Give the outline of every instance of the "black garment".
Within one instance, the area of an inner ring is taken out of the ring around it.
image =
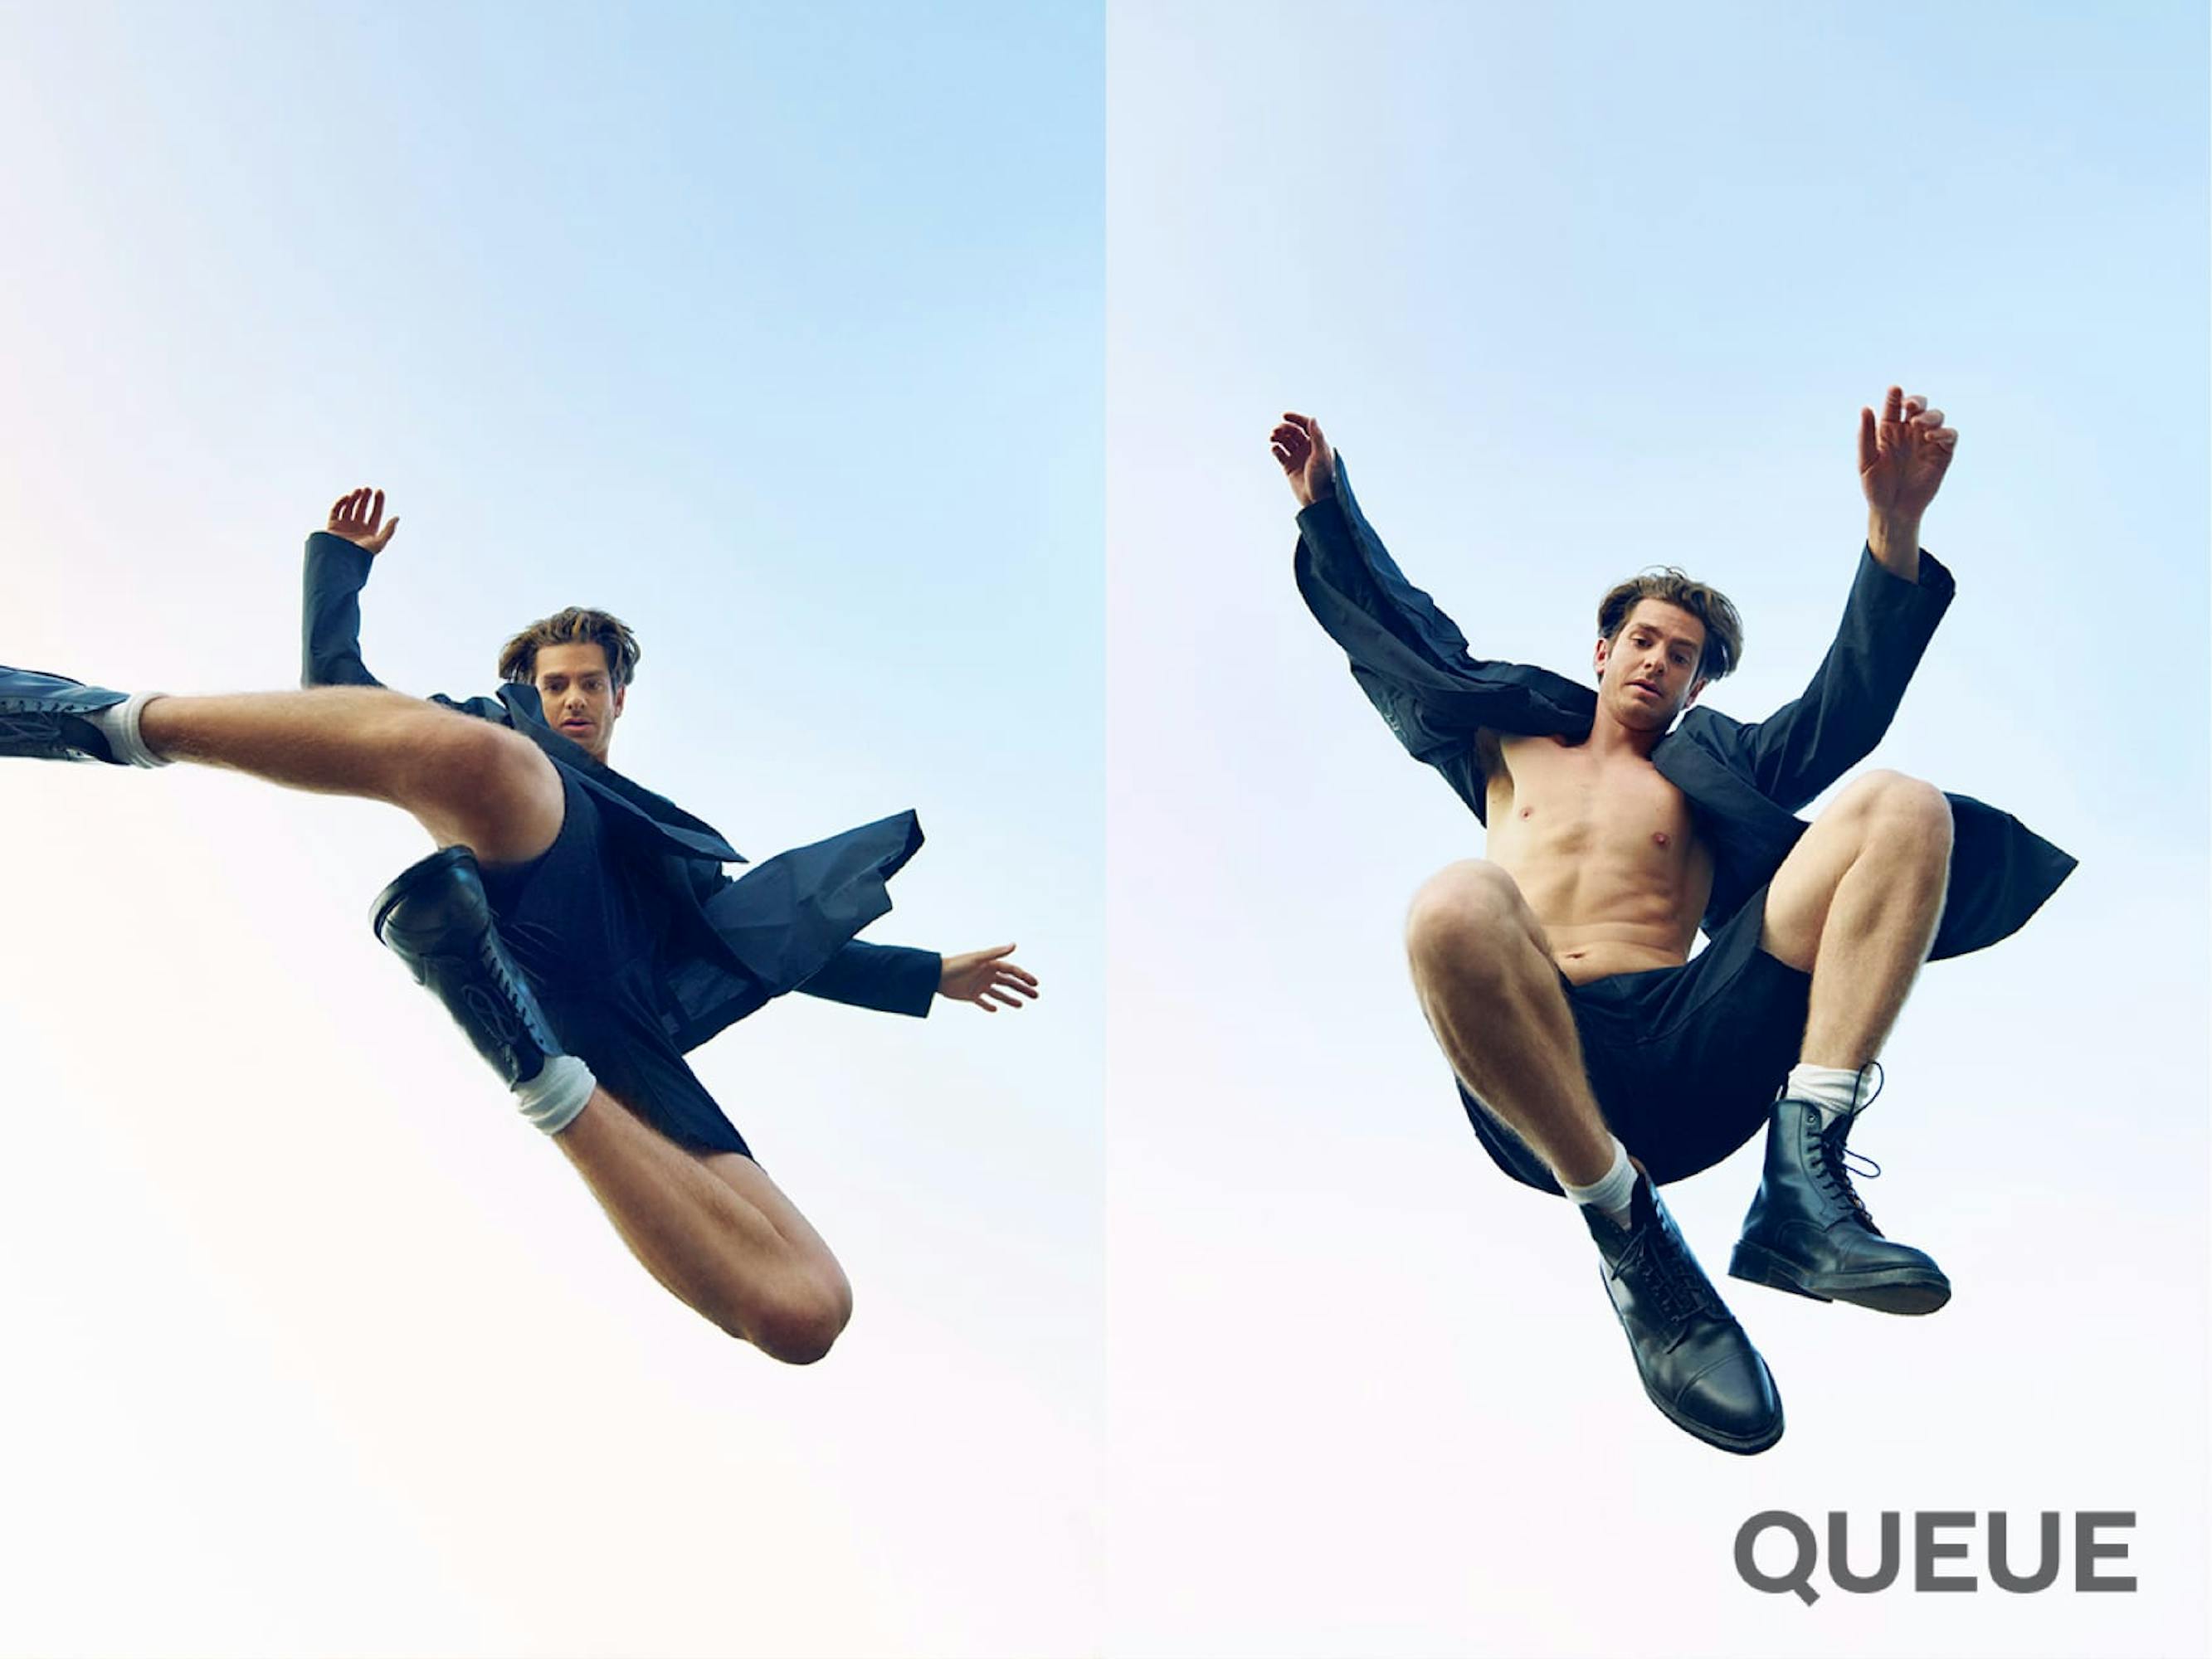
[[[1712,934],[1767,883],[1808,825],[1794,814],[1870,753],[1890,724],[1906,685],[1954,591],[1950,572],[1923,550],[1917,585],[1896,577],[1863,551],[1837,637],[1803,695],[1760,722],[1743,722],[1694,706],[1651,752],[1653,765],[1690,799],[1696,830],[1714,854],[1715,878],[1703,925]],[[1437,769],[1480,820],[1486,812],[1486,781],[1474,743],[1476,733],[1589,735],[1597,708],[1594,690],[1538,667],[1472,659],[1461,629],[1401,573],[1358,509],[1339,454],[1337,492],[1301,512],[1295,574],[1309,608],[1349,656],[1353,676],[1410,753]],[[2006,814],[1971,798],[1949,794],[1954,840],[1946,904],[1930,957],[1937,961],[1990,945],[2017,931],[2074,868],[2077,861]]]
[[[1607,976],[1578,987],[1559,974],[1577,1025],[1590,1085],[1609,1127],[1661,1185],[1695,1174],[1724,1159],[1765,1126],[1775,1096],[1798,1058],[1807,1014],[1810,976],[1759,949],[1766,894],[1762,889],[1686,964]],[[1474,1099],[1462,1085],[1459,1092],[1478,1136],[1499,1167],[1525,1183],[1556,1194],[1562,1189],[1541,1158]]]
[[[1884,732],[1955,588],[1950,572],[1923,549],[1915,583],[1900,580],[1863,550],[1836,638],[1802,695],[1760,722],[1741,722],[1703,707],[1692,708],[1651,751],[1654,767],[1688,798],[1696,832],[1713,854],[1715,877],[1702,925],[1717,949],[1735,918],[1762,914],[1764,889],[1808,825],[1794,814],[1869,754]],[[1538,667],[1473,659],[1462,630],[1399,570],[1360,511],[1339,453],[1336,492],[1300,512],[1294,574],[1316,618],[1346,653],[1354,678],[1410,754],[1437,769],[1477,817],[1486,821],[1487,781],[1475,741],[1480,731],[1588,738],[1598,708],[1593,689]],[[2065,878],[2077,861],[2003,812],[1970,798],[1948,794],[1954,837],[1946,902],[1930,956],[1943,959],[1990,945],[2017,931]],[[1738,1146],[1733,1107],[1659,1136],[1690,1174]],[[1494,1157],[1521,1178],[1556,1192],[1556,1183],[1531,1176],[1527,1148],[1484,1137]],[[1727,964],[1656,970],[1703,987]],[[1603,980],[1575,994],[1578,1028],[1596,1001]],[[1755,962],[1737,966],[1769,986],[1770,971]],[[1757,922],[1751,926],[1751,956],[1781,969],[1756,949]],[[1622,1139],[1649,1161],[1647,1150],[1618,1127]],[[1478,1132],[1498,1127],[1477,1112]],[[1615,978],[1662,983],[1644,973]]]
[[[548,852],[526,865],[486,867],[481,876],[507,952],[526,978],[561,1047],[585,1061],[605,1088],[678,1144],[696,1150],[750,1152],[742,1136],[682,1057],[660,996],[661,957],[676,916],[674,903],[643,864],[623,857],[595,797],[572,775],[563,774],[564,817],[560,834]]]
[[[546,724],[535,687],[508,683],[493,697],[430,701],[523,732],[551,759],[572,793],[580,787],[597,806],[603,852],[625,872],[631,886],[665,905],[663,944],[653,963],[655,1018],[679,1054],[687,1053],[774,997],[795,989],[860,1006],[923,1017],[928,1012],[942,968],[936,952],[858,942],[854,936],[891,908],[885,884],[922,843],[915,814],[902,812],[767,861],[733,881],[719,866],[744,860],[712,826],[603,764]],[[308,538],[304,588],[303,685],[378,684],[359,653],[360,594],[373,556],[345,538],[319,532]]]

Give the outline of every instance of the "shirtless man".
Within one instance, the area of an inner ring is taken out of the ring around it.
[[[441,848],[388,886],[374,908],[377,934],[435,994],[587,1185],[625,1243],[657,1282],[726,1333],[787,1364],[809,1364],[828,1353],[852,1313],[850,1285],[823,1239],[765,1172],[682,1054],[786,990],[909,1014],[927,1013],[934,996],[1012,1009],[1038,995],[1036,981],[1001,947],[954,956],[860,942],[851,936],[890,906],[882,887],[921,841],[910,812],[770,859],[738,882],[720,873],[738,855],[713,829],[606,765],[637,654],[627,629],[603,613],[569,611],[525,630],[501,655],[501,695],[462,705],[386,690],[360,662],[358,591],[398,521],[385,519],[382,491],[342,495],[308,544],[305,690],[210,696],[122,694],[33,672],[0,668],[0,755],[154,767],[180,761],[223,767],[296,788],[386,801],[413,814]]]
[[[1857,448],[1869,534],[1840,635],[1806,695],[1765,721],[1748,726],[1692,706],[1741,656],[1741,624],[1727,599],[1674,569],[1621,583],[1600,605],[1595,693],[1541,670],[1471,659],[1459,629],[1397,570],[1359,510],[1340,462],[1313,419],[1286,414],[1270,441],[1301,507],[1298,582],[1317,618],[1349,654],[1355,677],[1411,752],[1440,769],[1489,828],[1488,858],[1449,866],[1415,896],[1406,936],[1416,992],[1486,1147],[1509,1174],[1581,1205],[1648,1395],[1672,1422],[1716,1447],[1753,1454],[1779,1439],[1784,1416],[1771,1374],[1684,1244],[1656,1187],[1712,1165],[1765,1127],[1765,1168],[1729,1271],[1796,1293],[1901,1314],[1928,1314],[1948,1300],[1949,1281],[1928,1254],[1883,1237],[1851,1187],[1843,1154],[1870,1071],[1923,961],[1984,945],[2017,928],[2074,862],[1994,809],[1890,772],[1862,775],[1807,826],[1791,815],[1872,750],[1951,595],[1951,576],[1918,545],[1919,525],[1953,459],[1957,434],[1924,400],[1890,387],[1881,416],[1862,410]],[[1702,919],[1710,945],[1691,957]]]

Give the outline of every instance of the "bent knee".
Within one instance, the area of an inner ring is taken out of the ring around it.
[[[1953,821],[1949,802],[1942,791],[1931,783],[1890,770],[1876,770],[1857,779],[1837,802],[1871,822],[1881,822],[1885,836],[1910,835],[1923,842],[1936,842],[1948,848],[1952,835]]]
[[[1499,948],[1531,937],[1533,921],[1516,881],[1503,867],[1490,860],[1469,860],[1450,865],[1423,884],[1409,906],[1406,926],[1407,950],[1417,965],[1445,958],[1493,956]]]
[[[425,737],[413,769],[410,808],[441,838],[467,843],[488,865],[525,861],[543,853],[559,833],[564,805],[562,783],[552,763],[526,737],[504,726],[459,715]]]
[[[813,1364],[826,1357],[848,1323],[853,1308],[849,1287],[841,1273],[784,1297],[760,1315],[745,1334],[755,1346],[779,1362],[794,1365]]]

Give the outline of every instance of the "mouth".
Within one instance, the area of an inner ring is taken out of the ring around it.
[[[1656,700],[1662,695],[1656,687],[1646,682],[1633,681],[1630,683],[1632,690],[1643,692]]]
[[[589,720],[574,720],[560,721],[559,729],[565,732],[576,731],[587,731],[592,729],[592,724]]]

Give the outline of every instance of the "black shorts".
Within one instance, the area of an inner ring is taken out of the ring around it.
[[[1559,975],[1577,1025],[1590,1085],[1608,1126],[1657,1183],[1680,1180],[1723,1161],[1765,1126],[1772,1101],[1801,1053],[1811,978],[1759,948],[1767,890],[1761,889],[1684,965],[1611,975],[1578,987]],[[1484,1146],[1502,1169],[1525,1183],[1555,1194],[1562,1190],[1544,1161],[1460,1086],[1460,1097]]]
[[[557,838],[546,853],[528,864],[483,869],[482,876],[504,941],[536,994],[556,1036],[568,1051],[583,1060],[610,1094],[676,1143],[695,1151],[751,1153],[742,1136],[690,1068],[670,1034],[659,1002],[656,963],[674,918],[672,900],[654,884],[649,860],[626,856],[591,792],[564,771],[565,816]]]

